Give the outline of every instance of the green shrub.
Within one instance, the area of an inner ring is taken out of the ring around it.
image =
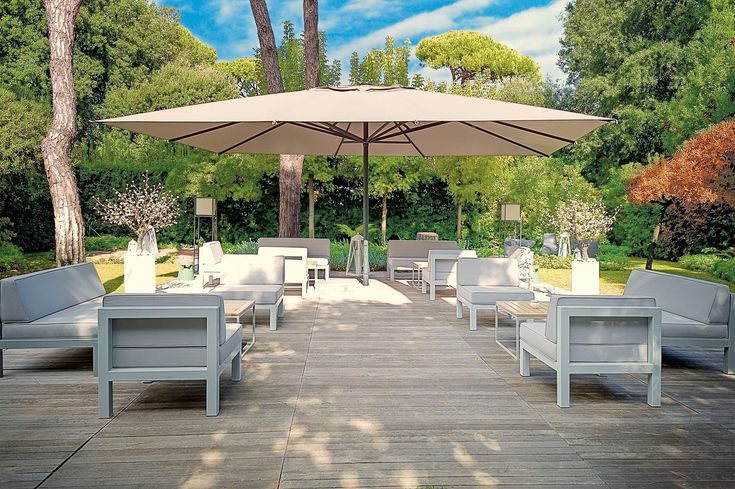
[[[223,252],[230,254],[257,254],[258,246],[256,241],[249,240],[245,240],[234,244],[230,243],[222,243]]]
[[[476,249],[477,256],[480,257],[504,256],[504,247],[495,246],[497,247],[480,247]]]
[[[603,257],[616,256],[631,256],[631,251],[632,251],[630,246],[623,245],[605,244],[601,244],[600,247],[599,255]]]
[[[117,236],[106,234],[105,235],[95,236],[85,236],[85,247],[87,251],[103,251],[108,252],[127,249],[128,243],[132,238],[129,236]]]
[[[565,258],[555,255],[538,255],[534,257],[534,263],[541,269],[571,269],[573,259],[572,255]]]
[[[26,261],[22,251],[19,247],[9,242],[0,242],[0,271],[4,271],[19,268],[25,265]]]
[[[710,272],[717,277],[731,282],[735,282],[735,258],[730,258],[728,259],[721,259],[713,263],[711,267]]]
[[[719,256],[714,254],[693,254],[682,256],[677,262],[684,268],[688,270],[699,271],[710,271],[715,264],[723,259]]]
[[[346,268],[350,245],[349,241],[345,240],[331,243],[330,264],[330,269],[344,271]],[[375,243],[370,243],[369,248],[369,257],[370,269],[374,271],[379,270],[386,270],[387,266],[387,245],[383,245]]]
[[[600,270],[611,271],[617,271],[624,270],[630,266],[631,262],[630,258],[626,256],[621,255],[617,256],[608,256],[599,258],[600,266]]]

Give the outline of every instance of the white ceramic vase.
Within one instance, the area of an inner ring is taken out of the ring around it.
[[[572,263],[572,293],[579,295],[599,295],[600,291],[599,278],[599,262],[595,260],[584,261],[575,259]]]
[[[124,257],[124,291],[127,293],[155,293],[155,279],[156,275],[155,268],[155,255],[140,255],[126,254]]]

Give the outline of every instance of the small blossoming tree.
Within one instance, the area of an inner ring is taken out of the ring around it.
[[[122,191],[113,188],[113,198],[105,201],[95,197],[95,208],[104,222],[114,225],[127,227],[136,234],[138,252],[142,249],[144,237],[150,227],[161,229],[174,225],[180,214],[180,207],[178,197],[164,190],[160,183],[154,184],[150,183],[147,172],[141,182],[129,182]]]
[[[612,227],[615,217],[608,214],[602,200],[589,201],[575,197],[557,204],[555,213],[551,217],[552,222],[560,231],[569,233],[579,245],[582,257],[585,261],[589,259],[588,250],[592,240],[602,238]]]

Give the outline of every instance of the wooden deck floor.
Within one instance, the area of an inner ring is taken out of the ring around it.
[[[684,487],[735,488],[735,378],[720,373],[721,350],[664,349],[663,406],[658,410],[645,405],[645,385],[635,376],[573,376],[571,408],[562,410],[555,405],[555,377],[549,369],[534,362],[531,379],[519,377],[517,364],[495,344],[489,313],[481,316],[477,333],[468,331],[467,320],[454,319],[454,299],[446,294],[433,302],[405,284],[374,280],[368,289],[347,278],[320,282],[306,300],[287,296],[287,317],[273,333],[261,319],[257,347],[248,355],[243,383],[235,384],[223,377],[220,417],[205,417],[203,383],[116,384],[114,419],[97,419],[96,381],[91,374],[91,354],[83,350],[7,351],[5,377],[0,380],[0,487],[238,487],[242,488],[417,487],[430,484],[448,487]]]

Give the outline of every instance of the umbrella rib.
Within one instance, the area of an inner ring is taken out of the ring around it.
[[[341,148],[345,141],[345,139],[346,138],[342,137],[333,156],[336,158]],[[345,129],[348,133],[352,123],[350,121]]]
[[[576,141],[565,138],[544,132],[532,129],[502,121],[491,121],[495,123],[527,132],[553,139],[570,144],[572,144]]]
[[[437,121],[412,128],[409,128],[405,130],[392,133],[388,131],[384,131],[383,135],[375,138],[369,142],[380,142],[386,139],[390,139],[397,136],[403,135],[414,132],[427,129],[446,124],[453,122],[460,122],[458,121]]]
[[[254,135],[249,137],[242,141],[223,150],[217,153],[220,155],[240,146],[249,142],[274,130],[280,127],[285,123],[279,122],[270,127]]]
[[[404,133],[404,135],[414,148],[421,156],[425,158],[426,157],[424,153],[420,150],[413,140],[407,135],[409,134]],[[405,130],[409,129],[404,122],[399,124],[396,124],[397,128],[399,126],[404,128],[404,130]]]
[[[336,133],[317,125],[307,123],[292,121],[287,121],[286,124],[288,124],[318,132],[332,136],[336,136],[339,137],[339,134]]]
[[[383,129],[391,123],[391,121],[386,121],[379,127],[374,131],[372,135],[368,137],[368,141],[372,141],[376,136],[377,135],[383,131]],[[393,128],[389,128],[389,130],[391,129]]]
[[[495,133],[491,131],[468,122],[464,121],[459,121],[463,124],[474,129],[505,141],[519,147],[523,148],[536,154],[540,156],[548,157],[549,154],[544,153],[524,144],[514,141],[511,139]]]
[[[364,142],[360,137],[348,131],[341,128],[335,124],[327,122],[322,122],[329,130],[333,131],[332,135],[333,134],[339,135],[347,139],[350,139],[356,142]]]
[[[230,122],[222,124],[212,127],[186,134],[175,138],[169,139],[169,142],[178,142],[184,139],[204,134],[231,126],[240,123],[240,121],[233,121],[235,122]]]

